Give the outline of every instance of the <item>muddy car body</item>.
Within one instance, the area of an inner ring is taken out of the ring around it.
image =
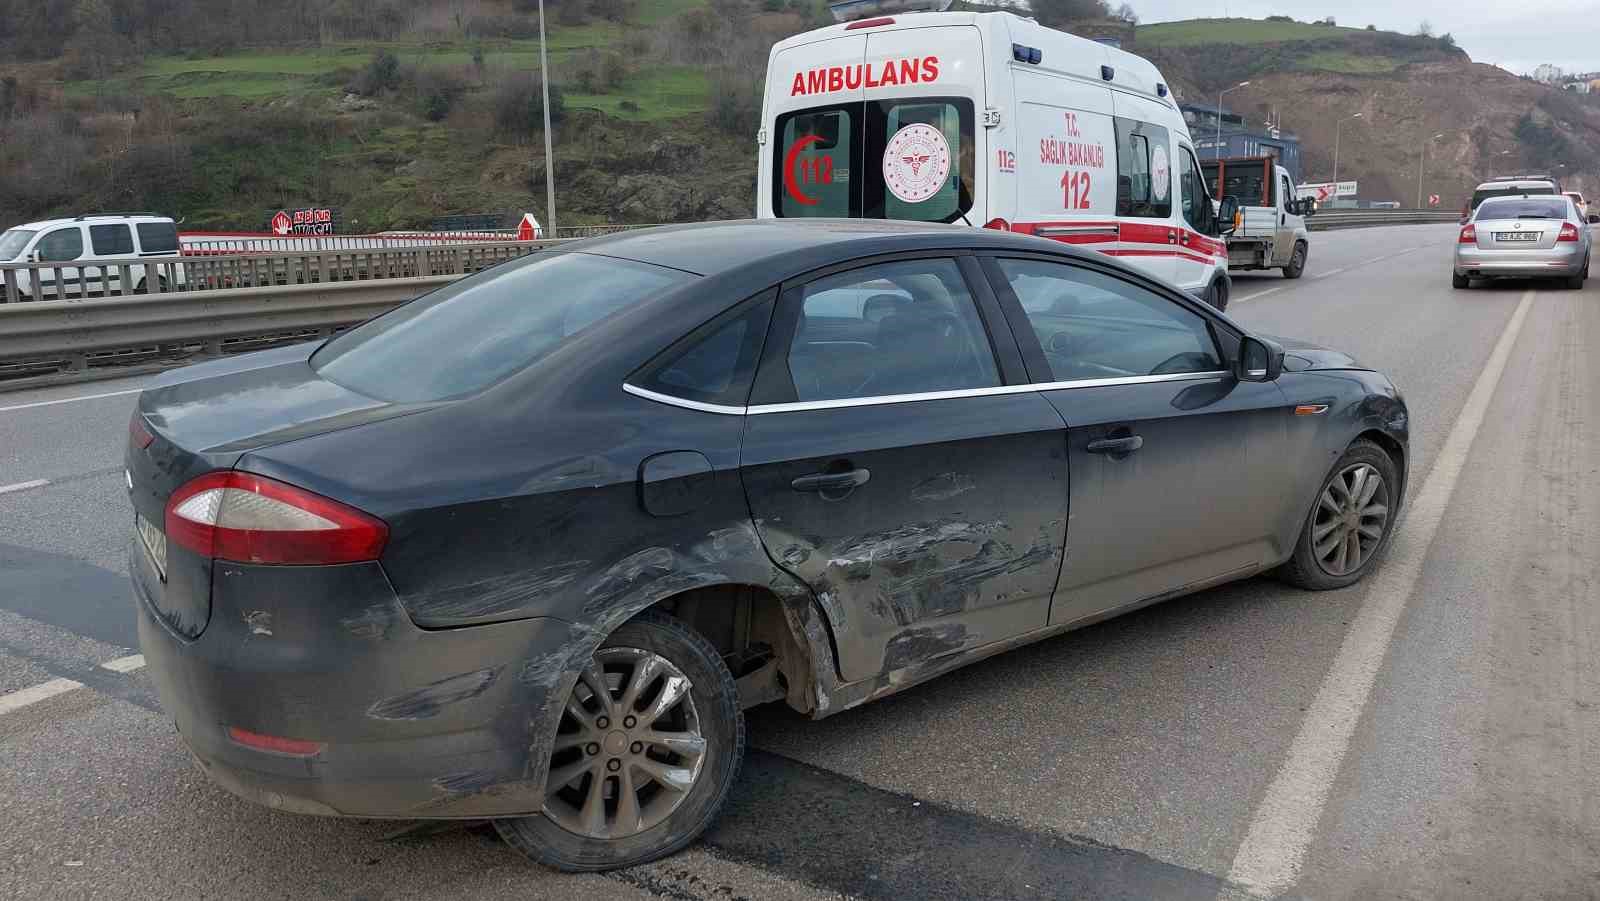
[[[1180,291],[1103,257],[1030,237],[958,227],[763,221],[666,228],[581,242],[473,276],[325,344],[281,348],[168,373],[141,395],[126,460],[138,524],[131,562],[142,646],[161,697],[204,770],[229,790],[274,807],[308,813],[397,818],[496,818],[513,844],[554,866],[588,870],[668,854],[709,824],[738,770],[745,707],[778,699],[815,718],[830,715],[997,652],[1156,601],[1282,566],[1310,588],[1354,582],[1382,548],[1405,488],[1406,406],[1387,379],[1336,352],[1253,336]],[[576,265],[578,272],[642,272],[639,299],[555,328],[558,339],[470,345],[426,332],[473,303],[514,338],[531,304],[583,301],[502,290]],[[1122,291],[1169,319],[1126,349],[1105,339],[1143,326],[1032,294],[1058,276],[1093,296]],[[640,731],[658,706],[691,738]],[[1320,510],[1339,488],[1381,513]],[[1168,354],[1160,372],[1109,371],[1143,354]],[[1090,339],[1037,336],[1058,322],[1092,329]],[[1200,342],[1205,351],[1168,355],[1169,341]],[[1323,559],[1312,551],[1335,531],[1342,544]]]

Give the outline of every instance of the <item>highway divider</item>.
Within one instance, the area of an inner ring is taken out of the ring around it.
[[[1459,222],[1460,212],[1434,209],[1414,210],[1388,209],[1352,209],[1324,208],[1306,219],[1308,230],[1321,230],[1406,224],[1441,223]]]

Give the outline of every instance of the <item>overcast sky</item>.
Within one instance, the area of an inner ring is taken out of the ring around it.
[[[1362,27],[1369,23],[1386,30],[1413,33],[1425,18],[1437,34],[1450,32],[1474,61],[1498,65],[1518,74],[1529,73],[1535,66],[1548,61],[1572,73],[1600,70],[1600,0],[1414,0],[1402,3],[1389,0],[1146,0],[1130,0],[1143,23],[1225,16],[1259,18],[1279,13],[1305,22],[1333,15],[1341,26]]]

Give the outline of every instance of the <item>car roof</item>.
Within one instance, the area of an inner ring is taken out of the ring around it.
[[[145,223],[173,223],[172,217],[149,214],[89,214],[84,216],[36,221],[13,226],[20,229],[39,230],[81,224],[104,224],[108,222]]]
[[[1555,186],[1553,182],[1546,179],[1506,178],[1492,180],[1479,184],[1475,190],[1527,187],[1549,187],[1553,190]]]
[[[924,249],[1004,249],[1058,252],[1079,256],[1089,255],[1060,243],[1002,231],[965,226],[890,220],[828,219],[762,219],[663,226],[611,234],[566,245],[561,249],[612,256],[673,268],[704,276],[713,276],[753,267],[765,270],[774,282],[829,263],[881,254]]]

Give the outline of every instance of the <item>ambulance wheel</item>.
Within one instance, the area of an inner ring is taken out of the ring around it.
[[[1230,292],[1228,279],[1219,277],[1209,286],[1204,296],[1204,300],[1207,304],[1220,311],[1225,311],[1228,305]]]

